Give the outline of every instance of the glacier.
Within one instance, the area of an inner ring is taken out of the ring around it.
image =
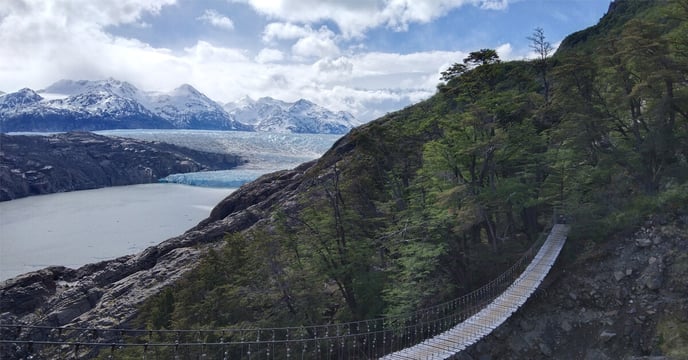
[[[138,252],[158,242],[181,233],[205,218],[215,205],[241,185],[257,178],[266,173],[292,168],[321,156],[339,139],[341,135],[269,133],[230,131],[188,130],[110,130],[96,132],[103,135],[166,142],[205,151],[238,154],[249,162],[232,170],[169,175],[158,184],[133,185],[37,196],[0,203],[0,277],[0,281],[28,271],[37,270],[53,264],[75,268],[85,264]]]
[[[266,173],[265,170],[246,169],[240,168],[239,169],[229,170],[214,171],[173,174],[159,180],[159,182],[166,183],[175,183],[196,186],[222,188],[237,188],[247,183],[252,181]]]
[[[109,130],[96,132],[102,135],[133,138],[140,140],[164,142],[182,146],[202,151],[236,154],[247,160],[245,164],[230,170],[177,174],[168,175],[159,182],[184,184],[196,186],[211,187],[236,188],[267,173],[293,168],[305,162],[316,159],[326,152],[343,135],[278,133],[234,131],[192,130],[166,130],[140,129],[138,130]]]

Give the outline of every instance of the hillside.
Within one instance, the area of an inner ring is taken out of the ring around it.
[[[684,21],[665,20],[667,15],[687,17],[677,3],[643,3],[617,1],[597,26],[575,36],[584,39],[575,43],[569,39],[552,58],[527,62],[501,62],[475,54],[467,59],[465,71],[454,75],[433,98],[355,129],[299,177],[298,189],[274,196],[268,211],[250,230],[228,236],[226,248],[211,253],[196,270],[172,289],[174,306],[161,314],[160,299],[147,303],[140,324],[156,327],[219,327],[230,324],[282,325],[300,323],[322,323],[397,314],[424,307],[458,296],[492,279],[516,259],[551,222],[553,214],[565,214],[573,229],[569,251],[571,269],[585,269],[595,265],[570,253],[593,254],[610,245],[605,240],[634,241],[632,234],[654,213],[675,225],[671,238],[643,257],[661,259],[661,269],[669,269],[672,261],[683,264],[676,251],[686,245],[682,222],[687,210],[686,86]],[[628,262],[640,293],[664,291],[667,312],[683,309],[679,288],[644,283],[658,265]],[[617,336],[600,351],[610,351],[609,357],[667,351],[657,346],[631,347],[622,345],[628,338]],[[231,213],[232,200],[216,207],[217,220]],[[684,281],[681,270],[666,272],[666,284]],[[628,317],[606,315],[614,324]],[[589,303],[574,303],[579,312]],[[566,346],[549,346],[554,351],[564,351]],[[217,298],[228,299],[220,304],[211,300]]]
[[[17,310],[3,302],[7,318],[54,324],[118,324],[154,328],[214,328],[326,323],[404,313],[454,298],[489,281],[515,261],[557,217],[564,217],[572,227],[569,243],[543,295],[532,300],[515,319],[469,351],[474,358],[620,358],[655,355],[686,355],[686,217],[688,213],[688,98],[686,24],[688,4],[684,1],[642,3],[617,0],[598,26],[573,35],[554,56],[530,61],[502,62],[487,49],[471,53],[463,64],[457,63],[434,97],[350,131],[320,159],[295,169],[263,177],[232,194],[215,208],[209,218],[190,231],[142,254],[81,271],[54,269],[4,285],[3,299],[22,298],[34,286],[42,300]],[[59,279],[73,281],[81,276],[86,281],[70,289],[50,287]],[[153,282],[154,289],[141,285],[163,270],[173,275]],[[71,301],[63,300],[66,292],[77,294]],[[32,313],[47,314],[36,321]],[[573,352],[584,347],[589,353]]]
[[[215,170],[228,170],[245,162],[235,155],[203,152],[169,144],[103,136],[84,132],[75,132],[46,136],[10,135],[0,134],[0,202],[33,195],[45,194],[132,184],[152,183],[171,174]]]

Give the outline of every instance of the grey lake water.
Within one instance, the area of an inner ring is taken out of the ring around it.
[[[53,265],[60,265],[74,268],[90,263],[139,252],[168,238],[181,234],[209,215],[211,208],[235,189],[198,187],[178,184],[144,184],[29,197],[0,203],[0,281],[20,274]]]
[[[148,247],[184,232],[209,215],[211,209],[240,185],[268,172],[290,168],[321,155],[341,136],[207,131],[152,130],[103,131],[101,134],[168,142],[207,151],[237,153],[249,161],[246,165],[227,171],[197,173],[169,176],[166,183],[124,186],[29,197],[0,203],[0,281],[31,271],[54,265],[76,268],[83,265],[139,252]]]

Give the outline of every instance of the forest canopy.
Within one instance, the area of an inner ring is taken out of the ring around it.
[[[636,227],[644,215],[656,210],[685,207],[688,198],[688,1],[679,0],[663,2],[620,2],[595,26],[567,37],[555,54],[541,27],[525,33],[538,57],[527,61],[501,61],[494,49],[479,49],[444,70],[436,96],[354,130],[318,162],[299,196],[298,212],[275,208],[272,216],[246,232],[227,235],[224,246],[209,252],[193,273],[143,306],[138,322],[151,328],[182,328],[303,325],[355,320],[404,313],[454,298],[484,284],[515,262],[560,215],[571,224],[573,246],[602,242],[611,233]]]

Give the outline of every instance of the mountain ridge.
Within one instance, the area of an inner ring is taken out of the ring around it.
[[[257,131],[276,132],[319,133],[344,133],[356,126],[360,125],[351,114],[341,111],[335,113],[305,99],[300,99],[294,102],[286,102],[268,97],[264,97],[254,100],[246,96],[235,102],[231,102],[224,105],[225,110],[239,121],[252,125]],[[289,119],[300,119],[295,122]]]
[[[105,80],[60,80],[45,88],[37,91],[27,88],[11,93],[0,95],[0,132],[30,131],[84,131],[118,129],[153,128],[254,131],[268,131],[302,133],[319,133],[342,134],[347,132],[357,124],[349,113],[341,112],[335,113],[306,100],[307,108],[300,112],[290,111],[288,106],[277,107],[278,111],[268,119],[250,119],[256,126],[239,121],[222,106],[188,84],[183,84],[168,92],[146,92],[125,81],[110,78]],[[231,108],[241,112],[241,103]],[[260,103],[269,98],[261,98],[255,103]]]
[[[185,234],[136,255],[75,270],[56,268],[18,277],[2,290],[18,299],[8,318],[61,326],[127,326],[158,329],[253,326],[262,327],[333,323],[410,313],[456,297],[498,277],[501,271],[519,259],[558,214],[565,214],[572,229],[566,248],[539,292],[502,327],[469,349],[466,358],[505,359],[680,359],[688,357],[688,300],[685,296],[688,276],[688,208],[686,84],[682,66],[658,68],[673,56],[688,64],[666,39],[679,27],[652,34],[651,24],[628,21],[601,32],[600,38],[586,37],[568,52],[543,61],[486,62],[449,80],[434,97],[356,128],[338,141],[320,159],[291,170],[266,175],[234,192],[214,208],[209,217]],[[669,2],[647,2],[656,15],[679,11]],[[642,13],[606,14],[601,23],[617,15],[654,21]],[[673,80],[673,92],[662,92],[664,79]],[[72,289],[59,288],[60,280],[76,282]],[[646,41],[653,51],[639,51],[638,41]],[[556,85],[549,94],[544,83],[549,80]],[[619,45],[602,53],[602,45]],[[639,77],[627,76],[631,67]],[[617,4],[612,12],[626,11]]]

